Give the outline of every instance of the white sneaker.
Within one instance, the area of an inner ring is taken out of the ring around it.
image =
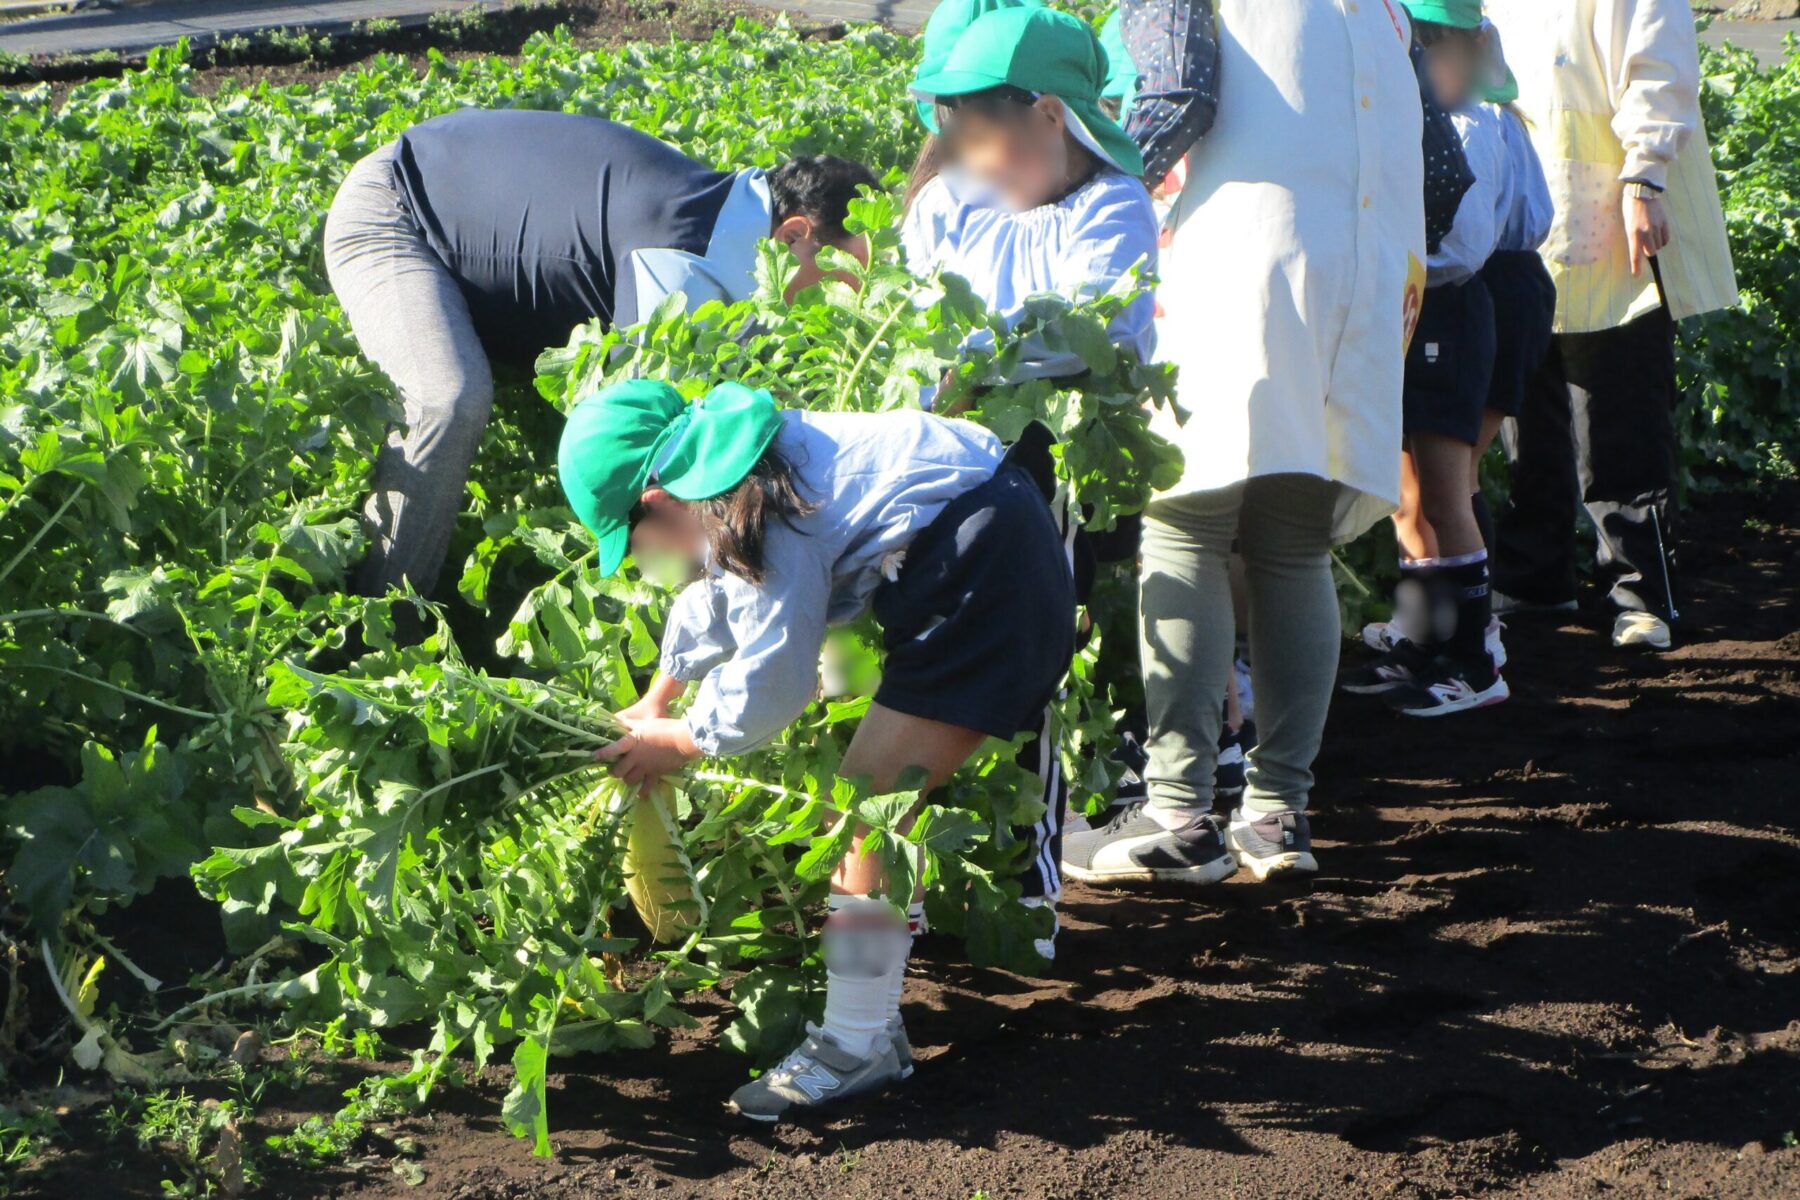
[[[1616,619],[1612,633],[1612,645],[1616,648],[1644,648],[1662,650],[1669,649],[1672,643],[1670,626],[1664,621],[1650,612],[1629,610],[1620,613]]]
[[[1371,649],[1384,654],[1392,650],[1397,643],[1406,637],[1396,621],[1367,623],[1362,630],[1362,641]],[[1503,668],[1508,660],[1502,638],[1502,632],[1505,627],[1498,617],[1492,617],[1485,634],[1484,644],[1497,669]]]
[[[1060,918],[1056,911],[1056,901],[1055,897],[1034,896],[1021,898],[1020,903],[1026,908],[1048,908],[1051,912],[1053,920],[1052,931],[1048,937],[1034,939],[1034,947],[1039,955],[1047,961],[1054,961],[1056,956],[1056,938],[1060,930]]]

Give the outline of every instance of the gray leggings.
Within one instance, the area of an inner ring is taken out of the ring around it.
[[[408,579],[421,594],[433,590],[464,498],[469,470],[493,406],[491,368],[457,283],[403,208],[393,174],[392,144],[367,156],[349,171],[329,211],[323,235],[326,271],[363,352],[394,382],[404,409],[404,424],[391,429],[377,460],[373,491],[363,513],[371,547],[354,583],[358,593],[378,595]]]
[[[1228,563],[1235,540],[1245,561],[1252,671],[1259,743],[1249,756],[1244,807],[1253,811],[1305,810],[1335,677],[1340,643],[1339,615],[1328,553],[1338,485],[1318,477],[1292,474],[1258,477],[1243,484],[1156,502],[1146,511],[1142,543],[1140,644],[1148,707],[1149,755],[1146,783],[1151,805],[1211,808],[1225,693],[1236,639]]]

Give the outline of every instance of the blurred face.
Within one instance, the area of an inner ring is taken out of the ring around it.
[[[683,585],[697,576],[704,561],[706,541],[697,516],[693,508],[659,488],[651,487],[641,495],[639,515],[630,532],[630,552],[641,576],[654,584],[671,588]]]
[[[1461,107],[1472,99],[1485,59],[1485,34],[1473,31],[1470,35],[1454,34],[1439,41],[1425,49],[1427,76],[1439,104],[1447,108]]]
[[[849,255],[864,266],[868,265],[870,252],[867,238],[863,235],[849,236],[837,241],[824,240],[818,233],[810,219],[795,214],[780,223],[771,236],[788,246],[795,258],[798,270],[784,293],[784,300],[791,303],[800,292],[827,279],[833,279],[855,287],[858,281],[854,276],[843,270],[829,271],[821,266],[818,260],[820,249],[827,244]]]
[[[1046,96],[1029,105],[1007,101],[953,108],[945,125],[944,158],[993,189],[1008,208],[1021,212],[1050,202],[1064,191],[1071,174],[1071,153],[1064,106],[1056,97]]]

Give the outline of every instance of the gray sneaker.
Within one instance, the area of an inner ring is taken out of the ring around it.
[[[847,1052],[818,1026],[808,1022],[806,1039],[779,1063],[733,1093],[726,1107],[732,1112],[753,1120],[774,1123],[793,1109],[810,1109],[866,1092],[874,1091],[904,1077],[895,1040],[877,1038],[868,1057],[862,1059]]]
[[[1244,811],[1240,809],[1226,828],[1226,842],[1238,863],[1249,869],[1256,880],[1262,881],[1274,874],[1317,872],[1318,864],[1311,850],[1309,822],[1303,813],[1287,812],[1263,816],[1251,821],[1244,820]]]
[[[1221,838],[1221,820],[1209,812],[1199,815],[1177,830],[1168,830],[1146,812],[1142,803],[1121,810],[1103,827],[1064,836],[1063,871],[1066,877],[1097,884],[1167,880],[1198,884],[1213,884],[1233,874],[1238,866]]]

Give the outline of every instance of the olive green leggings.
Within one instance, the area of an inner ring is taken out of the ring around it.
[[[1339,485],[1316,476],[1290,474],[1259,477],[1231,487],[1158,501],[1146,511],[1142,544],[1140,649],[1145,679],[1150,742],[1146,784],[1151,805],[1208,809],[1212,803],[1223,708],[1236,637],[1228,562],[1235,545],[1245,563],[1250,649],[1258,744],[1249,756],[1244,806],[1253,812],[1304,811],[1335,679],[1341,635],[1329,555],[1331,528]]]

